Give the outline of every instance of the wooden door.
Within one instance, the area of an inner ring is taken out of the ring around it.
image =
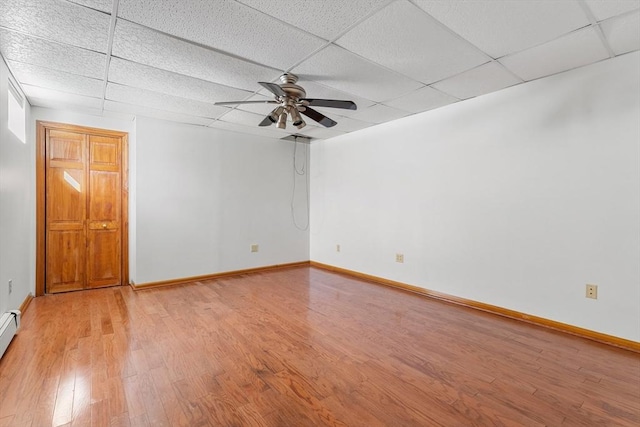
[[[62,130],[49,129],[46,133],[46,238],[46,292],[52,293],[100,287],[120,285],[122,268],[121,240],[122,236],[121,194],[122,184],[122,146],[120,137],[105,136]]]
[[[46,212],[47,235],[46,240],[46,284],[47,292],[60,292],[85,288],[86,240],[85,234],[87,190],[85,177],[86,149],[86,140],[85,135],[54,130],[47,131]]]
[[[88,139],[89,154],[88,167],[89,191],[87,240],[88,238],[87,287],[92,288],[119,285],[121,268],[121,204],[121,149],[120,138],[90,135]]]

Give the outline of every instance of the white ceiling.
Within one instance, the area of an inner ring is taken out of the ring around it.
[[[318,138],[328,138],[446,105],[640,49],[640,0],[178,0],[0,0],[0,51],[32,105],[84,111],[93,114],[130,119],[139,115],[277,138],[296,133]],[[263,99],[270,94],[256,82],[275,81],[284,70],[296,73],[309,98],[350,99],[358,104],[358,111],[316,108],[339,123],[329,130],[308,119],[308,126],[299,131],[289,123],[286,130],[256,126],[273,108],[266,104],[215,107],[214,102]]]

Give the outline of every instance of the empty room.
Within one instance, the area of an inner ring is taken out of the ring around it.
[[[0,427],[105,426],[640,426],[640,0],[0,0]]]

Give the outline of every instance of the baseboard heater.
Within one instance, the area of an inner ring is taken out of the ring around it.
[[[0,358],[3,356],[11,341],[18,330],[20,325],[20,321],[21,313],[19,310],[13,310],[5,313],[0,316]]]

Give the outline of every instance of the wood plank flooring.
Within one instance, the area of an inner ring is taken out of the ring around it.
[[[313,268],[305,267],[135,292],[126,286],[35,298],[23,318],[22,329],[0,362],[0,426],[353,426],[461,426],[484,425],[511,426],[640,426],[640,355],[528,324],[437,301]]]

